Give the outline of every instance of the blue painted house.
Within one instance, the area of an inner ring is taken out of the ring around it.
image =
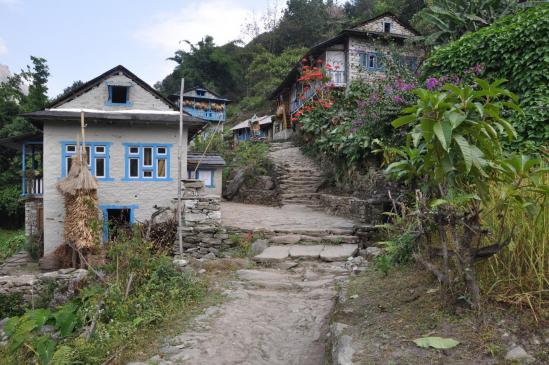
[[[230,100],[226,99],[207,89],[202,87],[195,87],[184,92],[183,97],[183,110],[193,116],[209,121],[225,123],[226,119],[226,110]],[[169,97],[178,107],[180,98],[178,94],[174,94]]]

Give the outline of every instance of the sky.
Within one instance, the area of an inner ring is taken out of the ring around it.
[[[212,35],[217,45],[243,38],[242,26],[248,19],[260,17],[268,6],[268,0],[235,0],[229,1],[211,0],[19,0],[0,0],[0,64],[8,65],[12,72],[18,72],[29,64],[31,55],[46,58],[50,69],[49,96],[54,97],[75,80],[88,81],[120,63],[152,86],[172,71],[176,63],[166,60],[178,49],[183,47],[181,40],[188,40],[195,43],[207,35]]]

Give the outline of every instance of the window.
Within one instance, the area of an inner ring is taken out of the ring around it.
[[[169,168],[169,155],[170,145],[140,144],[125,144],[126,156],[126,172],[125,181],[170,181]]]
[[[199,89],[197,89],[196,92],[197,95],[200,96],[205,96],[205,90]]]
[[[193,174],[195,175],[194,179],[200,180],[204,182],[204,186],[207,187],[211,188],[215,187],[214,184],[214,170],[212,169],[198,169],[195,174],[195,172],[193,167],[192,169],[188,169],[188,178],[192,178]]]
[[[383,54],[376,52],[366,52],[360,54],[360,63],[363,68],[372,71],[384,71],[383,62]]]
[[[389,22],[384,22],[383,25],[383,29],[385,33],[390,33],[391,31],[391,23]]]
[[[132,104],[129,99],[130,93],[130,87],[128,86],[111,85],[107,85],[108,89],[108,99],[106,105],[112,106],[123,105],[127,106],[131,106]]]
[[[82,149],[83,154],[85,154],[87,164],[90,170],[91,174],[100,180],[112,180],[109,176],[109,152],[110,142],[86,142],[86,144]],[[69,173],[72,165],[72,157],[78,155],[75,142],[62,142],[62,167],[61,176],[64,177]]]

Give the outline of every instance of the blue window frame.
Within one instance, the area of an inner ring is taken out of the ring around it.
[[[215,186],[215,169],[201,169],[199,168],[196,172],[194,179],[201,180],[204,182],[204,186],[208,188],[214,188]],[[188,174],[188,178],[191,179],[194,172],[194,168],[187,170]]]
[[[88,166],[92,175],[101,181],[110,181],[114,180],[110,176],[110,148],[111,142],[86,142],[84,147],[86,152]],[[62,141],[61,144],[62,152],[61,177],[65,177],[69,173],[71,162],[71,157],[77,155],[76,141]]]
[[[110,106],[131,106],[134,104],[130,100],[130,86],[116,85],[111,85],[107,84],[108,92],[108,98],[105,105]]]
[[[359,54],[361,67],[370,71],[384,71],[383,60],[383,54],[376,52],[365,52]]]
[[[123,181],[170,181],[174,180],[170,176],[170,154],[171,144],[128,143],[124,143],[125,149],[125,176]]]

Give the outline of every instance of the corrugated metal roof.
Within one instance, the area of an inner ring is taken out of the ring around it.
[[[258,121],[260,125],[270,124],[272,123],[272,119],[275,115],[267,115],[260,117],[256,117],[256,121]],[[250,127],[250,123],[253,118],[251,118],[239,123],[230,129],[232,130],[236,130],[248,128]]]
[[[198,164],[206,166],[223,166],[226,164],[224,160],[220,155],[214,154],[205,154],[204,157],[202,153],[197,153],[187,152],[187,165],[196,165]]]

